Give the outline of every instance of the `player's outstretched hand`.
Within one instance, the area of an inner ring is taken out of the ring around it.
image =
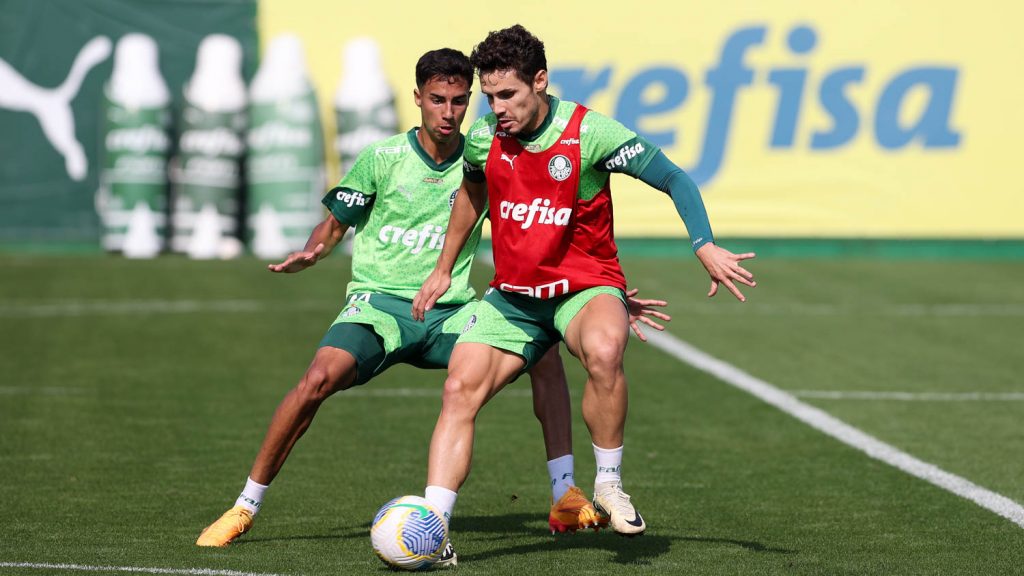
[[[746,298],[736,286],[736,282],[752,287],[756,286],[752,273],[743,268],[740,264],[743,260],[755,258],[755,253],[734,254],[727,250],[709,242],[697,250],[696,254],[711,278],[711,285],[708,296],[713,297],[717,292],[721,283],[741,302],[745,302]]]
[[[635,288],[626,291],[630,327],[640,340],[646,342],[647,340],[639,325],[641,322],[659,331],[664,331],[665,326],[649,318],[652,316],[666,322],[672,321],[670,316],[651,307],[663,307],[667,305],[667,301],[650,299],[639,299],[635,297],[638,294],[639,290]]]
[[[438,299],[446,293],[451,283],[450,273],[445,273],[435,268],[425,281],[416,295],[413,300],[412,313],[414,320],[423,321],[425,317],[425,312],[431,310]]]
[[[293,252],[281,263],[268,265],[268,270],[279,273],[296,273],[314,265],[318,260],[325,247],[324,243],[320,243],[311,251],[305,251]]]

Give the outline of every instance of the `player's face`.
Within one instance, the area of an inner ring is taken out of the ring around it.
[[[544,120],[541,110],[546,101],[547,73],[544,69],[537,73],[531,83],[523,82],[513,70],[499,70],[480,76],[481,88],[497,118],[499,129],[510,134],[530,133],[540,127]]]
[[[430,79],[421,87],[414,90],[415,103],[421,110],[421,128],[435,143],[444,144],[458,140],[461,127],[468,109],[468,102],[471,93],[467,82],[460,78],[448,78],[439,76]]]

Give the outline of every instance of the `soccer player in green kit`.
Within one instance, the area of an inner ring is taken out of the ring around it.
[[[532,365],[560,338],[589,374],[583,397],[583,415],[591,435],[597,466],[594,503],[598,512],[609,515],[612,529],[626,536],[642,534],[647,525],[621,486],[621,464],[628,393],[622,360],[629,329],[622,274],[612,233],[609,174],[626,173],[670,195],[688,230],[693,250],[711,277],[711,297],[722,283],[740,300],[745,300],[736,283],[754,287],[753,276],[740,265],[751,253],[737,255],[715,245],[697,185],[653,144],[611,119],[576,104],[547,95],[547,65],[543,42],[518,25],[491,34],[472,51],[471,59],[492,112],[470,127],[464,154],[464,179],[451,214],[445,243],[435,269],[414,299],[413,315],[420,320],[449,292],[455,258],[483,211],[489,205],[496,276],[451,355],[440,416],[431,441],[425,497],[447,514],[470,470],[476,414],[485,403],[519,372]]]
[[[481,231],[479,222],[459,254],[451,290],[421,324],[411,318],[411,300],[434,265],[445,239],[444,233],[459,184],[464,140],[460,132],[470,96],[473,69],[465,55],[449,48],[428,52],[417,62],[415,100],[421,111],[421,126],[366,147],[344,179],[323,199],[331,214],[312,231],[304,251],[291,254],[284,262],[267,267],[274,273],[302,272],[330,253],[350,226],[355,228],[351,281],[347,289],[348,302],[327,332],[302,380],[279,404],[245,486],[234,506],[203,531],[196,543],[201,546],[225,546],[250,529],[263,500],[263,492],[278,473],[294,445],[308,427],[322,402],[334,393],[364,383],[394,364],[405,363],[424,368],[446,368],[455,339],[472,314],[475,294],[469,283],[469,270]],[[553,483],[553,515],[571,516],[572,523],[562,529],[574,530],[599,519],[591,504],[572,483],[571,427],[568,392],[560,359],[555,350],[531,373],[535,411],[542,424]],[[665,305],[656,300],[634,300],[635,311],[665,320],[669,317],[644,306]],[[641,316],[636,319],[661,330],[656,322]],[[452,563],[455,555],[448,549],[443,563]]]

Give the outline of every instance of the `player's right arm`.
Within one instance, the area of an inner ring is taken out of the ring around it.
[[[268,270],[279,273],[296,273],[314,265],[322,258],[326,257],[342,239],[349,226],[340,222],[333,214],[329,213],[325,219],[314,228],[302,251],[293,252],[281,263],[268,265]]]
[[[329,211],[325,219],[315,227],[302,250],[291,254],[282,263],[268,265],[269,271],[281,273],[295,273],[306,269],[328,255],[340,242],[349,228],[361,226],[365,223],[375,202],[378,182],[382,170],[377,161],[378,157],[374,146],[367,146],[358,156],[352,167],[339,183],[324,196],[322,202]]]
[[[450,287],[452,271],[458,257],[486,207],[487,199],[487,189],[485,181],[476,182],[464,177],[454,201],[442,249],[434,269],[427,278],[414,298],[412,308],[412,315],[415,320],[422,321],[425,314]]]

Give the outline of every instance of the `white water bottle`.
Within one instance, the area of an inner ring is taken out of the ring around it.
[[[261,258],[278,258],[303,248],[310,231],[322,219],[323,209],[320,199],[324,191],[325,177],[323,138],[316,97],[308,77],[305,57],[300,38],[287,34],[277,37],[270,43],[250,87],[249,129],[247,139],[247,223],[252,253]]]
[[[394,92],[387,81],[381,61],[379,45],[372,39],[365,36],[349,41],[343,50],[342,58],[343,62],[342,73],[334,101],[336,113],[336,131],[335,148],[340,160],[342,174],[346,173],[351,167],[360,151],[367,145],[396,134],[398,130],[398,120],[395,104]]]
[[[241,163],[244,152],[245,109],[247,102],[245,83],[242,77],[242,50],[238,41],[230,36],[215,34],[203,39],[198,49],[196,67],[184,90],[185,103],[181,118],[178,154],[172,169],[172,250],[187,253],[190,257],[200,259],[235,257],[241,253],[240,227],[241,217]]]
[[[103,224],[102,243],[106,250],[123,253],[129,258],[153,258],[164,248],[167,219],[167,164],[170,147],[169,127],[171,122],[170,93],[159,69],[157,44],[150,36],[135,33],[124,36],[117,42],[112,75],[104,90],[104,133],[102,149],[104,158],[96,204]]]

